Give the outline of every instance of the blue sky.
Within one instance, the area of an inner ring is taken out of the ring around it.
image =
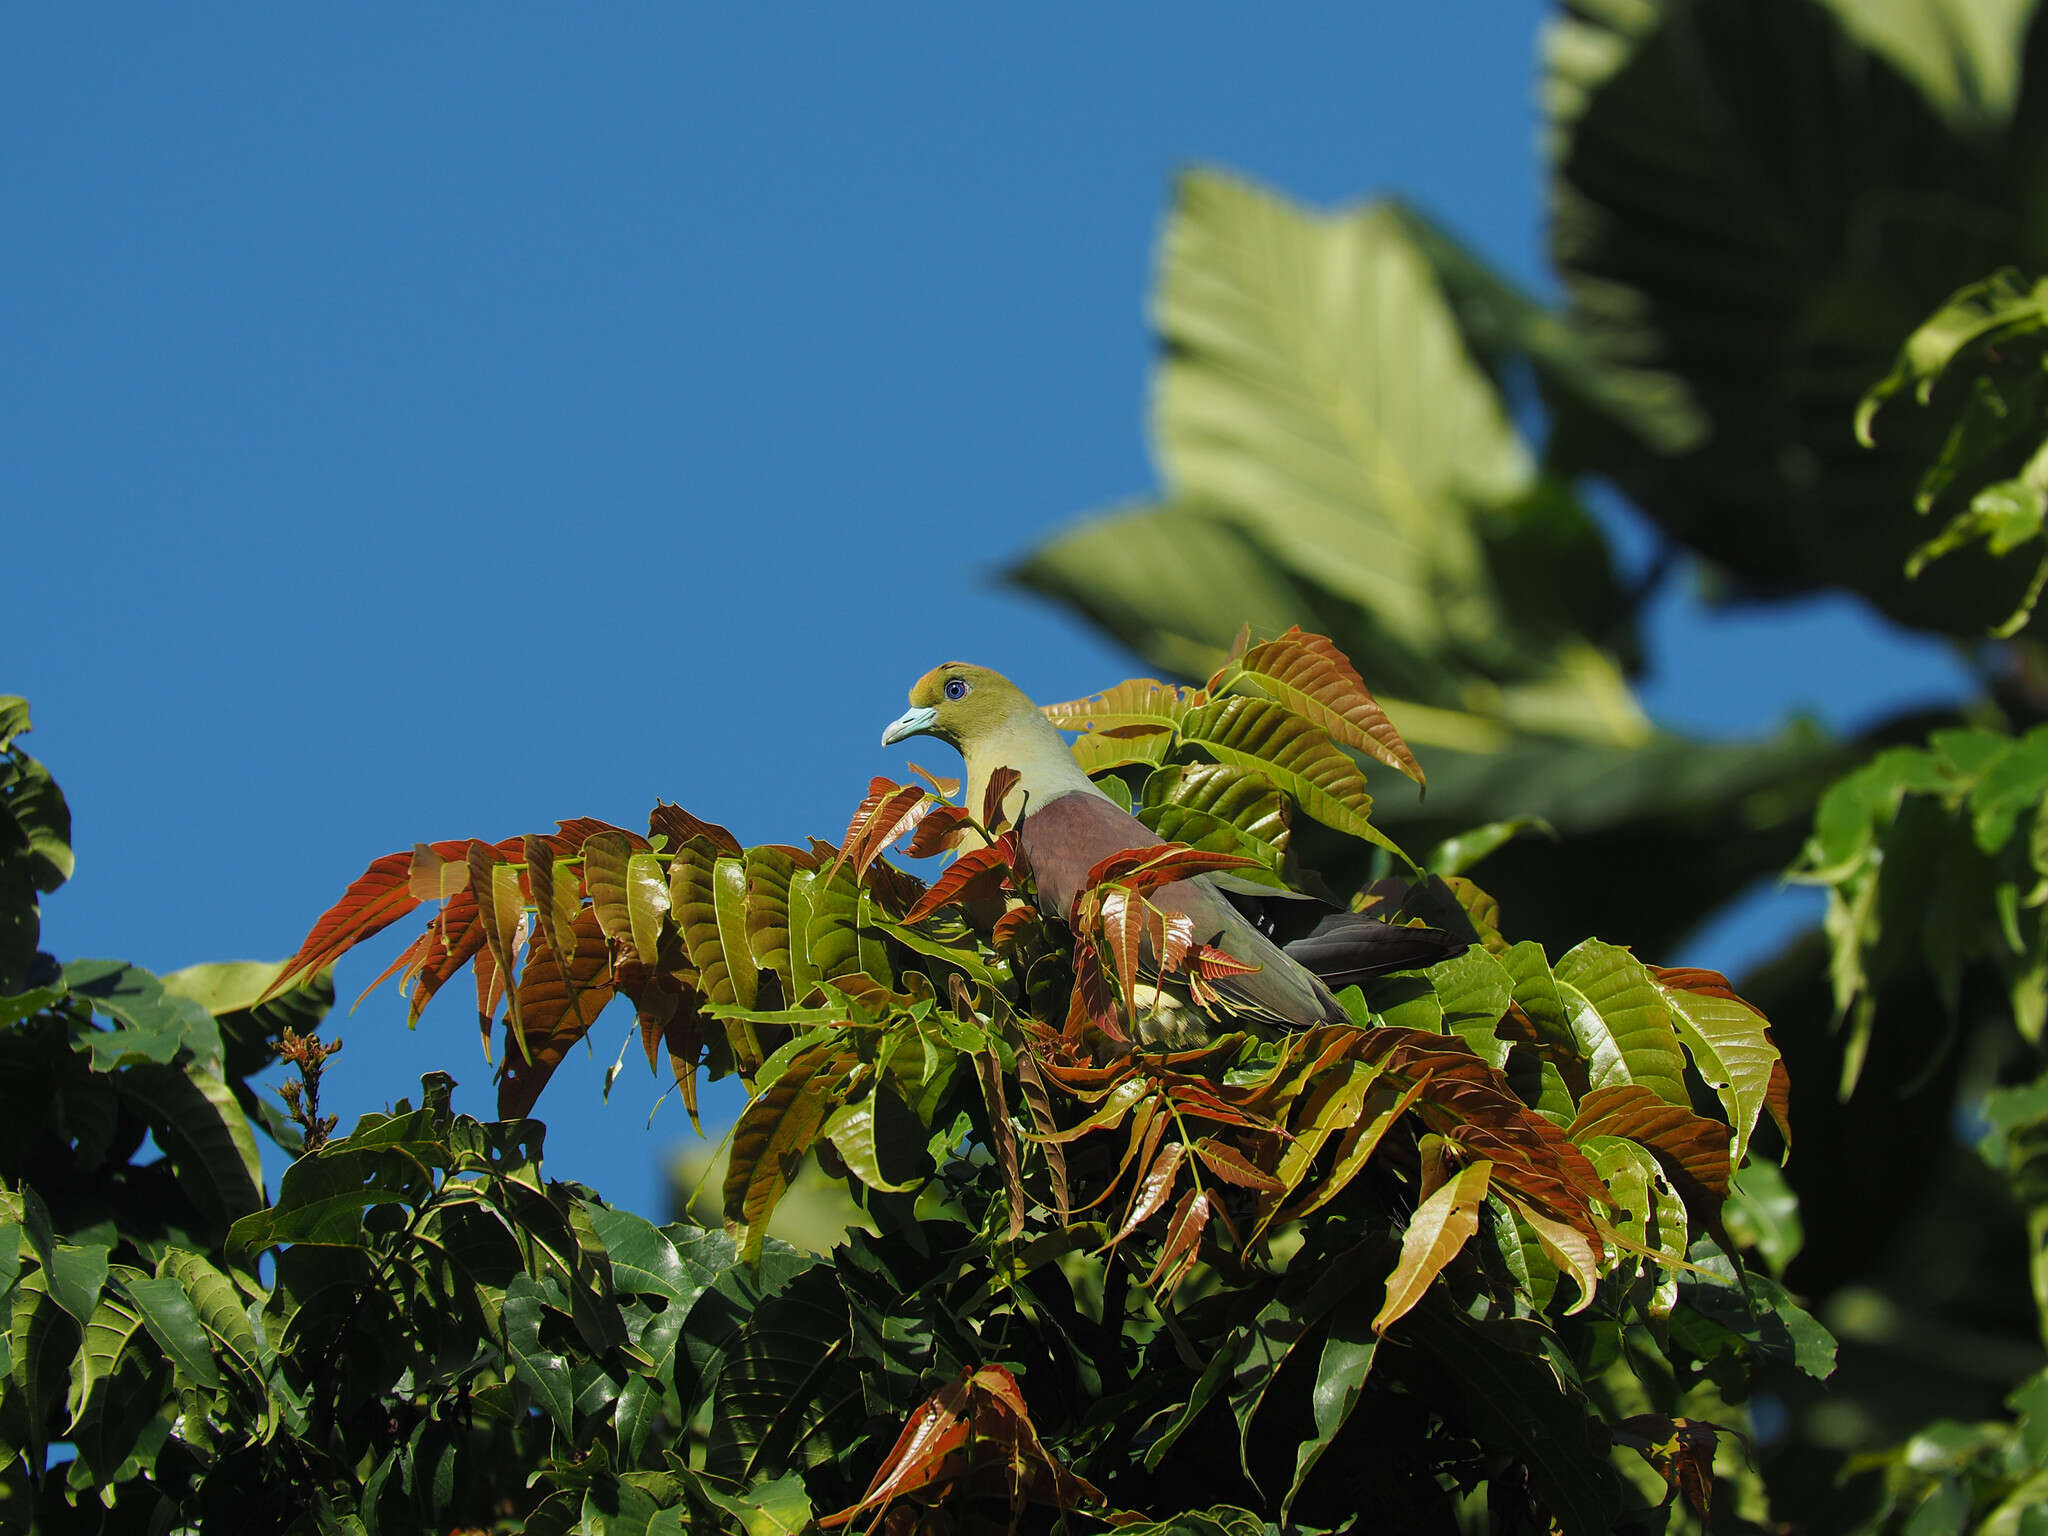
[[[1172,171],[1190,161],[1224,164],[1319,204],[1396,190],[1422,203],[1524,283],[1543,288],[1532,0],[1449,0],[1259,19],[1224,4],[996,14],[645,6],[17,7],[0,14],[0,483],[11,577],[0,691],[24,693],[77,821],[78,879],[45,906],[45,948],[170,968],[205,959],[281,956],[370,857],[428,838],[505,836],[585,813],[634,825],[658,795],[761,841],[837,835],[870,774],[902,767],[874,744],[916,674],[951,655],[997,664],[1042,698],[1080,694],[1139,669],[1055,611],[993,589],[986,573],[1068,519],[1147,490],[1145,292]],[[1843,727],[1958,688],[1960,672],[1940,651],[1897,642],[1846,602],[1707,620],[1676,582],[1653,618],[1648,705],[1665,722],[1718,735],[1763,730],[1804,707]],[[543,1097],[552,1170],[648,1212],[660,1209],[659,1157],[688,1128],[637,1065],[603,1106],[597,1086],[630,1021],[610,1015]],[[328,1096],[347,1121],[451,1069],[463,1110],[490,1113],[489,1077],[460,999],[444,1000],[409,1037],[388,990],[343,1023]],[[1763,948],[1791,909],[1782,901],[1705,936],[1690,960],[1731,965]],[[383,966],[384,949],[341,968],[350,998]]]

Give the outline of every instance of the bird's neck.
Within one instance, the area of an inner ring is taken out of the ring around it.
[[[1075,760],[1065,740],[1050,722],[1035,711],[1010,718],[996,729],[979,734],[968,751],[963,753],[967,776],[965,806],[974,817],[981,818],[989,780],[1000,767],[1012,767],[1021,775],[1018,785],[1005,798],[1005,811],[1012,819],[1071,792],[1103,795]]]

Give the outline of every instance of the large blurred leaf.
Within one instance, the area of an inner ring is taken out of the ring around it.
[[[1866,454],[1845,430],[1862,390],[1884,373],[1900,340],[1950,292],[2006,261],[2042,267],[2045,231],[2025,218],[2029,126],[2011,136],[2010,40],[2026,8],[2006,0],[1897,0],[1881,5],[1792,0],[1575,0],[1550,37],[1548,88],[1556,163],[1551,234],[1576,334],[1628,392],[1689,403],[1700,429],[1683,445],[1645,440],[1638,423],[1557,390],[1556,463],[1611,475],[1658,524],[1763,593],[1849,585],[1904,622],[1956,632],[1979,631],[2009,612],[2026,575],[1969,552],[1908,580],[1905,559],[1924,534],[1908,508],[1927,429],[1907,421]],[[2042,84],[2032,63],[2016,108],[2024,126]],[[2037,28],[2027,57],[2041,58]]]
[[[1012,572],[1013,580],[1084,610],[1163,666],[1195,674],[1212,668],[1244,618],[1274,633],[1292,621],[1331,632],[1375,688],[1482,721],[1442,720],[1388,706],[1404,733],[1418,742],[1472,735],[1487,719],[1606,739],[1634,739],[1644,728],[1614,662],[1585,637],[1610,628],[1613,594],[1567,607],[1568,627],[1529,622],[1495,573],[1500,551],[1532,520],[1585,524],[1575,505],[1540,488],[1531,458],[1488,375],[1468,351],[1427,260],[1387,206],[1322,218],[1225,175],[1198,172],[1183,178],[1164,244],[1157,319],[1169,351],[1158,380],[1154,417],[1166,505],[1118,516],[1039,550]]]

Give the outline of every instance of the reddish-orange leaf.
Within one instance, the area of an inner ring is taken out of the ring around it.
[[[954,848],[960,832],[971,818],[963,807],[928,800],[926,814],[918,823],[905,849],[905,856],[914,859],[929,857]]]
[[[1193,1149],[1201,1162],[1223,1181],[1240,1187],[1279,1194],[1283,1188],[1281,1181],[1270,1172],[1257,1166],[1239,1150],[1208,1136],[1195,1140]]]
[[[1140,960],[1146,936],[1146,912],[1141,898],[1134,899],[1124,890],[1114,889],[1103,895],[1100,912],[1101,924],[1108,955],[1120,985],[1127,1018],[1135,1017],[1135,994]]]
[[[935,775],[915,762],[910,762],[906,765],[916,774],[933,788],[941,798],[950,799],[959,793],[961,788],[961,780]]]
[[[1000,949],[1010,948],[1019,943],[1024,933],[1037,923],[1036,913],[1029,907],[1020,905],[1007,910],[996,922],[992,931],[992,942]]]
[[[1058,1129],[1045,1083],[1032,1050],[1026,1046],[1018,1050],[1016,1058],[1019,1090],[1041,1138],[1051,1135]],[[1064,1153],[1057,1143],[1040,1140],[1040,1150],[1045,1159],[1057,1213],[1063,1224],[1070,1219],[1070,1194]]]
[[[585,907],[573,925],[576,955],[563,965],[539,928],[533,931],[529,956],[517,985],[512,1019],[507,1026],[523,1035],[524,1051],[517,1055],[509,1051],[499,1085],[498,1106],[501,1119],[526,1116],[566,1051],[586,1034],[613,993],[608,949],[593,910]]]
[[[826,878],[835,877],[842,863],[852,861],[858,878],[889,844],[914,829],[931,800],[927,792],[916,786],[904,786],[879,775],[871,779],[868,792],[850,819],[838,854]]]
[[[351,1013],[374,990],[393,975],[403,970],[409,974],[425,963],[430,956],[435,935],[432,924],[427,930],[418,936],[373,980],[369,983],[351,1006]]]
[[[1106,1246],[1115,1247],[1164,1207],[1171,1195],[1187,1150],[1183,1143],[1176,1141],[1166,1144],[1136,1184],[1125,1220]],[[1157,1123],[1163,1127],[1169,1117],[1156,1116]]]
[[[1781,1057],[1773,1060],[1764,1100],[1764,1106],[1778,1128],[1789,1152],[1792,1141],[1789,1113],[1790,1084],[1788,1072]],[[1765,1040],[1776,1049],[1770,1030],[1765,1030]]]
[[[980,812],[983,827],[992,833],[1005,830],[1010,824],[1004,808],[1005,799],[1021,780],[1020,771],[1006,765],[997,768],[991,775],[985,789]]]
[[[390,854],[376,860],[347,889],[342,898],[319,919],[264,996],[275,995],[303,977],[324,968],[356,944],[378,932],[420,904],[409,886],[413,855],[409,852]]]
[[[706,836],[720,852],[736,856],[743,852],[742,846],[734,835],[723,826],[703,821],[677,805],[659,800],[649,818],[649,837],[660,836],[665,838],[665,850],[672,852],[695,836]]]
[[[869,1529],[884,1529],[881,1513],[894,1499],[914,1494],[928,1507],[951,1501],[1001,1500],[1016,1514],[1028,1503],[1048,1504],[1063,1513],[1103,1501],[1100,1491],[1062,1466],[1039,1441],[1018,1383],[1006,1368],[986,1365],[966,1371],[913,1411],[903,1431],[858,1503],[818,1521],[827,1530],[843,1526],[874,1510]]]
[[[1566,1134],[1580,1144],[1592,1136],[1613,1135],[1631,1138],[1672,1163],[1719,1200],[1726,1199],[1729,1187],[1730,1128],[1723,1123],[1700,1116],[1662,1099],[1655,1091],[1641,1084],[1615,1084],[1593,1090],[1583,1097]]]
[[[1156,1265],[1146,1281],[1147,1286],[1153,1288],[1162,1301],[1178,1286],[1192,1268],[1213,1209],[1210,1192],[1190,1190],[1182,1199],[1169,1222],[1166,1237]]]
[[[1206,944],[1192,944],[1186,952],[1186,963],[1191,973],[1205,979],[1219,979],[1234,975],[1249,974],[1262,969],[1258,964],[1241,960]]]
[[[474,895],[466,886],[451,898],[430,929],[438,941],[438,946],[419,969],[409,1003],[407,1025],[416,1024],[427,1003],[454,974],[471,961],[485,943],[485,934]]]
[[[915,923],[948,905],[987,899],[999,895],[1009,870],[1001,844],[973,849],[958,858],[904,916],[905,923]]]
[[[1257,859],[1196,849],[1175,843],[1165,843],[1120,851],[1098,862],[1088,873],[1084,889],[1115,881],[1141,891],[1213,871],[1257,866]]]
[[[1184,962],[1194,942],[1194,920],[1189,914],[1178,911],[1164,911],[1154,908],[1153,912],[1158,921],[1153,929],[1159,944],[1159,964],[1162,974],[1168,974],[1179,969]]]

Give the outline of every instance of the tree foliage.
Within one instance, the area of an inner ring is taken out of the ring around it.
[[[1159,846],[1104,860],[1064,921],[1040,915],[995,783],[979,808],[947,784],[872,783],[838,844],[742,846],[721,828],[661,803],[643,834],[583,819],[526,838],[429,843],[371,862],[287,963],[152,976],[111,962],[37,962],[6,1008],[14,1103],[0,1212],[14,1322],[0,1407],[12,1505],[47,1528],[680,1530],[1164,1521],[1158,1528],[1439,1526],[1475,1511],[1587,1533],[1751,1497],[1727,1406],[1778,1372],[1828,1372],[1833,1342],[1737,1241],[1735,1180],[1786,1134],[1784,1074],[1766,1022],[1712,972],[1660,970],[1599,941],[1550,957],[1465,877],[1417,868],[1377,830],[1351,749],[1422,771],[1340,651],[1299,631],[1239,652],[1200,690],[1136,681],[1047,712],[1076,731],[1075,754],[1159,833]],[[552,1069],[616,995],[688,1103],[702,1075],[738,1074],[747,1089],[722,1190],[726,1231],[653,1223],[543,1175],[535,1103]],[[1297,906],[1302,887],[1469,940],[1453,958],[1343,991],[1353,1024],[1278,1034],[1217,1018],[1194,1047],[1133,1049],[1160,1010],[1212,1011],[1223,957],[1153,899],[1162,883],[1207,868]],[[320,1124],[309,1029],[331,998],[326,969],[352,946],[421,909],[429,918],[393,966],[413,1017],[456,976],[498,1064],[498,1120],[458,1113],[448,1079],[303,1151],[266,1195],[253,1138]],[[805,1154],[842,1177],[873,1225],[822,1256],[769,1240],[764,1227]],[[49,777],[14,744],[16,861],[49,875],[63,860]],[[248,1081],[284,1044],[316,1099],[278,1116]],[[887,852],[960,854],[930,886]],[[1449,867],[1513,829],[1486,829],[1436,855]]]

